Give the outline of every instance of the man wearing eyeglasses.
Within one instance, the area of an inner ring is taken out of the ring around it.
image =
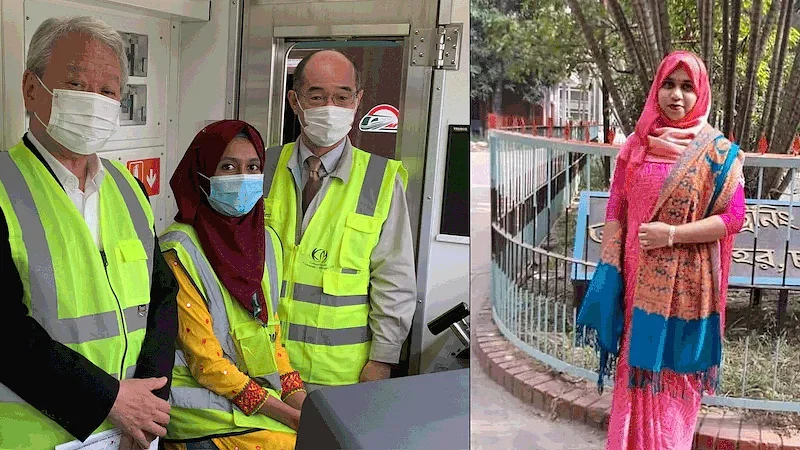
[[[278,232],[283,243],[285,280],[282,287],[279,314],[282,325],[282,340],[291,361],[308,388],[343,385],[389,378],[392,366],[398,363],[402,345],[408,335],[415,308],[416,285],[412,237],[405,193],[407,172],[400,163],[354,148],[348,138],[362,94],[359,72],[351,61],[339,51],[322,50],[304,58],[295,69],[292,89],[287,94],[291,106],[301,122],[302,132],[297,142],[267,149],[264,190],[266,223]]]

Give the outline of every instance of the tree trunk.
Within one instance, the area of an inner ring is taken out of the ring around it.
[[[633,62],[634,68],[638,78],[642,92],[647,93],[652,75],[649,69],[637,47],[636,42],[622,8],[618,0],[608,0],[607,6],[612,19],[616,24],[622,38],[623,43],[629,58]]]
[[[760,34],[758,54],[763,56],[758,60],[760,61],[763,57],[769,37],[773,32],[778,19],[778,15],[781,9],[781,0],[771,0],[770,7],[764,20],[764,25]]]
[[[719,99],[717,109],[722,111],[721,126],[718,127],[727,135],[727,131],[724,123],[726,119],[725,113],[728,102],[727,95],[728,75],[727,71],[729,55],[730,39],[730,17],[729,13],[730,5],[730,0],[721,0],[722,8],[721,21],[722,19],[722,69],[721,85],[719,88]]]
[[[734,89],[736,84],[736,66],[738,47],[739,32],[741,13],[741,4],[742,0],[731,0],[731,10],[732,14],[731,21],[729,25],[730,37],[728,49],[728,55],[727,66],[725,69],[726,74],[725,97],[723,132],[727,137],[733,130],[734,125],[735,93]]]
[[[504,83],[502,78],[499,78],[496,82],[492,99],[492,113],[496,114],[500,114],[502,112],[502,108],[504,89]]]
[[[657,3],[658,0],[643,0],[644,9],[648,14],[651,20],[656,41],[659,55],[664,55],[663,35],[661,31],[661,22],[659,16],[659,7]]]
[[[701,38],[701,56],[703,57],[705,56],[702,43],[703,41],[704,31],[703,27],[705,14],[705,10],[706,0],[696,0],[697,18],[700,30]]]
[[[784,94],[781,103],[780,113],[777,122],[782,125],[775,130],[772,146],[772,153],[784,154],[788,153],[800,120],[800,45],[796,45],[795,51],[793,65],[788,79],[784,88]]]
[[[640,27],[645,45],[649,53],[651,64],[653,68],[653,73],[655,73],[663,57],[659,44],[660,40],[655,31],[653,20],[653,13],[649,0],[633,0],[634,5],[638,5],[636,8]]]
[[[669,11],[667,2],[660,0],[653,0],[653,9],[656,11],[658,19],[654,19],[654,22],[658,23],[658,27],[660,31],[662,56],[668,55],[672,50],[672,37],[669,19]]]
[[[603,82],[601,82],[602,102],[602,112],[604,127],[604,132],[603,141],[607,144],[612,144],[613,142],[608,142],[608,133],[611,127],[611,111],[610,106],[609,91],[607,85]]]
[[[749,151],[751,142],[750,135],[751,124],[750,119],[752,108],[753,92],[755,89],[755,83],[756,67],[760,59],[757,53],[760,41],[758,33],[761,24],[762,10],[762,0],[754,0],[751,6],[750,23],[750,34],[748,38],[749,49],[748,50],[748,60],[744,85],[737,102],[736,134],[739,139],[740,145],[743,151]]]
[[[598,68],[603,82],[608,88],[614,104],[614,107],[621,120],[624,131],[627,135],[633,132],[633,126],[620,93],[613,80],[607,59],[601,50],[595,37],[594,31],[584,15],[578,0],[567,0],[569,6],[572,11],[587,42],[591,54]]]
[[[645,31],[643,27],[644,19],[644,15],[641,2],[636,0],[631,0],[631,6],[634,12],[634,22],[637,26],[640,39],[637,42],[637,49],[639,49],[638,54],[640,54],[643,62],[646,66],[649,77],[652,77],[654,70],[652,59],[652,52],[651,52],[645,36]]]
[[[701,0],[700,2],[703,6],[702,16],[700,17],[702,50],[703,58],[710,74],[713,72],[713,53],[714,33],[713,22],[714,0]]]
[[[796,132],[798,125],[800,125],[800,45],[796,45],[795,51],[793,65],[788,79],[785,88],[779,115],[777,121],[781,126],[776,128],[770,148],[771,153],[784,154],[788,153]],[[771,195],[773,190],[778,188],[785,171],[771,170],[769,174],[765,175],[765,186],[770,188],[768,191]]]
[[[767,97],[764,108],[766,116],[765,134],[770,144],[773,140],[775,120],[778,112],[777,108],[780,102],[780,93],[782,88],[783,66],[789,37],[791,18],[791,6],[792,0],[782,0],[780,16],[776,33],[775,46],[778,50],[773,50],[773,56],[772,63],[770,67],[770,80],[768,86]]]
[[[757,67],[763,58],[770,35],[773,33],[775,26],[778,22],[778,14],[781,9],[781,0],[772,0],[764,22],[764,25],[760,34],[757,63]],[[770,94],[769,87],[765,93],[765,101],[755,138],[757,141],[765,132],[765,128],[767,109]],[[770,66],[775,62],[771,59]]]

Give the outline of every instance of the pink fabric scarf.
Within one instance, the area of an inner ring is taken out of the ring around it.
[[[707,122],[699,118],[696,125],[686,128],[666,127],[668,126],[654,128],[648,136],[648,144],[645,152],[644,161],[648,162],[675,163],[679,158],[685,149],[703,128]]]

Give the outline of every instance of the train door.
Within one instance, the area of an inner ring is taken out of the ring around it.
[[[257,0],[243,6],[242,69],[238,112],[240,118],[252,124],[262,132],[269,146],[294,141],[300,133],[299,125],[286,99],[296,65],[303,56],[317,49],[334,48],[348,55],[360,66],[364,95],[350,136],[356,146],[365,150],[402,161],[409,173],[407,196],[414,239],[418,241],[422,200],[422,194],[433,67],[416,54],[428,57],[433,50],[431,32],[435,32],[438,0],[393,1],[315,2],[282,3],[278,1]],[[418,363],[422,345],[411,339],[405,359],[414,368]],[[425,308],[423,292],[418,295],[417,315]]]
[[[256,0],[243,5],[243,20],[241,70],[237,110],[239,118],[253,124],[264,136],[269,146],[295,141],[300,132],[299,125],[286,99],[296,65],[303,56],[317,49],[334,48],[348,55],[360,65],[364,95],[350,136],[356,146],[365,150],[402,161],[409,173],[407,195],[410,216],[415,242],[425,233],[420,230],[422,213],[424,206],[423,189],[431,109],[431,94],[438,39],[437,20],[440,4],[438,0],[365,0],[350,2],[323,2],[315,1],[288,3],[278,0]],[[418,373],[422,347],[421,333],[412,332],[407,357],[411,373]],[[425,315],[425,290],[418,288],[417,318]],[[418,261],[428,257],[419,253],[419,247],[415,245]],[[415,317],[414,327],[421,327]]]

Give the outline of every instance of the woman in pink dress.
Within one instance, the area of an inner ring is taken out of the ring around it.
[[[733,240],[743,224],[745,213],[741,151],[707,123],[711,103],[708,74],[702,60],[690,52],[680,51],[668,55],[661,63],[634,134],[630,136],[618,155],[606,214],[601,259],[581,309],[579,323],[595,330],[601,357],[601,376],[616,365],[612,408],[606,449],[665,450],[691,449],[701,397],[717,386],[728,276]]]

